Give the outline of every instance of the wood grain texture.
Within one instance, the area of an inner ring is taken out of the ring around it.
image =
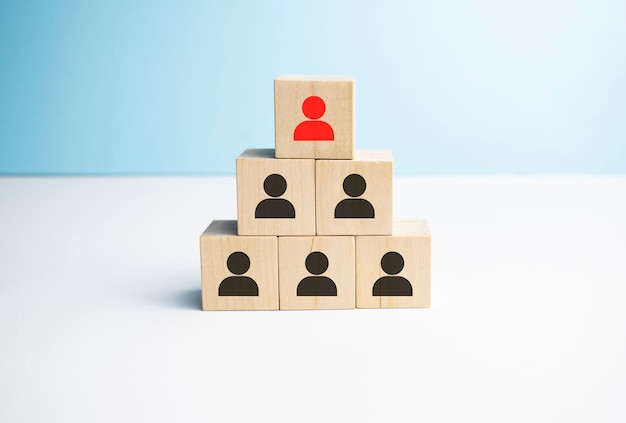
[[[393,174],[393,159],[390,151],[356,150],[354,160],[316,160],[316,229],[318,235],[390,235],[392,230]],[[374,211],[374,218],[335,218],[335,212],[340,202],[344,200],[352,201],[355,199],[362,200],[370,203]],[[360,195],[352,197],[345,192],[344,187],[345,178],[352,174],[357,174],[362,176],[366,184],[365,191]]]
[[[352,159],[354,154],[354,78],[346,77],[302,76],[281,76],[274,81],[275,131],[275,138],[276,158],[305,158]],[[294,141],[294,131],[299,124],[310,119],[304,115],[302,107],[304,100],[310,96],[317,96],[323,99],[326,106],[324,114],[316,120],[328,123],[334,131],[334,141]]]
[[[431,253],[431,237],[427,222],[423,220],[394,221],[393,228],[393,236],[356,236],[356,304],[357,308],[381,308],[430,307],[430,275]],[[373,296],[373,287],[380,279],[389,277],[398,278],[403,278],[409,281],[412,288],[412,296]],[[399,268],[393,269],[387,268],[392,274],[385,272],[381,262],[384,255],[390,252],[395,252],[401,255],[403,259],[403,266],[399,272],[395,273]]]
[[[200,237],[202,296],[202,310],[278,310],[278,262],[277,237],[267,236],[237,236],[237,222],[233,220],[218,220],[212,222]],[[221,283],[230,277],[239,276],[229,271],[227,264],[230,255],[237,252],[242,252],[249,257],[249,268],[240,275],[254,280],[258,287],[258,296],[218,296]]]
[[[355,307],[355,242],[354,237],[279,237],[279,269],[280,309],[349,309]],[[329,278],[335,283],[337,290],[337,296],[297,296],[299,284],[306,278],[314,275],[308,271],[305,263],[310,253],[320,251],[328,258],[328,268],[318,275]]]
[[[236,159],[237,191],[238,228],[238,235],[315,235],[315,161],[311,159],[275,159],[273,149],[248,149]],[[266,200],[289,202],[293,207],[295,218],[257,218],[255,213],[260,203]],[[264,183],[267,177],[274,174],[280,174],[286,181],[286,192],[275,197],[270,196],[264,189]]]

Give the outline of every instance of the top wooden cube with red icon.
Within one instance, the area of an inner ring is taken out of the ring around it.
[[[276,158],[350,159],[354,158],[354,77],[308,76],[281,76],[274,81],[275,111],[275,150]]]

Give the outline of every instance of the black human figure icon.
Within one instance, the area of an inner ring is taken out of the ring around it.
[[[378,279],[373,286],[372,293],[373,296],[413,296],[413,291],[411,283],[405,278],[400,276],[385,276]],[[404,268],[404,260],[401,254],[393,251],[385,253],[381,260],[381,267],[383,271],[389,275],[396,275]]]
[[[268,198],[261,201],[257,206],[255,210],[255,218],[295,218],[295,210],[293,205],[288,200],[280,198],[274,198],[285,194],[287,187],[287,183],[284,177],[278,174],[271,174],[265,178],[263,186],[266,194],[273,198]]]
[[[375,218],[375,213],[374,208],[370,202],[361,198],[349,198],[341,201],[337,204],[334,214],[335,218]],[[366,181],[360,174],[350,174],[344,180],[343,185],[343,189],[346,194],[351,197],[359,197],[366,191]]]
[[[239,276],[229,276],[222,281],[219,286],[218,293],[219,296],[259,296],[259,291],[257,283],[251,278],[246,276],[240,276],[247,272],[250,266],[250,259],[245,253],[238,251],[240,252],[234,252],[227,258],[227,267],[230,272]]]
[[[301,280],[297,288],[297,296],[337,296],[337,288],[332,279],[324,276],[308,276]],[[324,253],[318,251],[309,253],[305,261],[305,266],[308,272],[314,275],[320,275],[326,271],[328,267],[328,259]]]

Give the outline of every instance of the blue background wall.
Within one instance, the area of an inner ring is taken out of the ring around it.
[[[356,79],[356,147],[393,149],[398,173],[626,173],[626,1],[569,1],[403,1],[365,2],[307,1],[212,2],[200,1],[2,1],[0,8],[0,174],[99,173],[151,174],[160,173],[234,173],[234,158],[246,147],[273,147],[273,78],[284,73],[355,75]]]

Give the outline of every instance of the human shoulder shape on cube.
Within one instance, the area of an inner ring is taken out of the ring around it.
[[[274,81],[275,129],[276,158],[305,158],[352,159],[354,155],[354,78],[348,77],[316,76],[281,76]]]

